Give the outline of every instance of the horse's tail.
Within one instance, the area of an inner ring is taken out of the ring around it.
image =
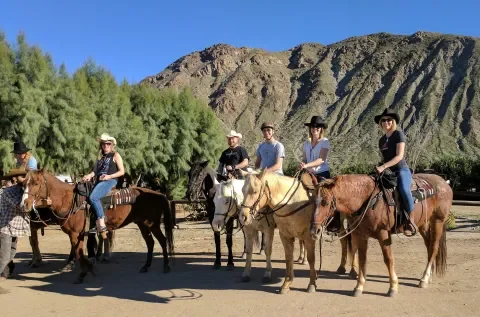
[[[174,243],[173,230],[174,224],[173,213],[172,213],[170,201],[164,196],[163,198],[164,200],[163,216],[164,222],[165,233],[167,242],[167,250],[169,254],[169,255],[174,256]]]
[[[445,224],[443,230],[443,232],[439,242],[438,252],[436,256],[436,264],[435,262],[436,272],[437,276],[441,277],[445,275],[447,268],[447,250],[446,237],[446,233],[447,229]],[[430,236],[431,240],[434,237]]]

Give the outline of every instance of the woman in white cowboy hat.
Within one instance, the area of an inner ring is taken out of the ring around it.
[[[236,178],[240,179],[244,178],[238,170],[245,169],[248,165],[249,159],[247,151],[244,147],[239,145],[239,142],[242,138],[242,134],[239,133],[231,129],[230,134],[226,135],[229,148],[223,151],[219,160],[219,165],[217,171],[217,173],[225,177],[229,174],[234,174]]]
[[[97,231],[102,234],[102,238],[106,239],[107,228],[105,227],[104,212],[100,199],[106,195],[118,182],[118,178],[124,175],[124,168],[123,161],[119,153],[114,150],[117,143],[116,139],[108,134],[104,133],[97,140],[99,143],[99,157],[91,173],[86,175],[81,179],[84,181],[89,181],[95,177],[94,181],[95,186],[89,197],[90,203],[93,208],[97,219],[96,223]]]

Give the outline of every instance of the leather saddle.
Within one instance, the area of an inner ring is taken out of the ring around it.
[[[117,206],[124,205],[129,205],[135,203],[136,199],[135,193],[132,187],[123,188],[119,189],[114,186],[105,196],[100,199],[101,204],[104,210],[112,209]],[[94,187],[92,182],[80,182],[76,184],[75,191],[77,195],[77,203],[82,203],[85,201],[89,202],[88,199]]]

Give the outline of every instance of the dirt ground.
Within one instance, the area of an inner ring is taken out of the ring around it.
[[[31,256],[31,250],[27,238],[20,239],[16,261],[16,273],[13,278],[2,283],[3,287],[11,290],[9,294],[0,295],[1,316],[131,316],[135,313],[140,316],[246,316],[371,316],[379,314],[386,316],[480,316],[480,278],[478,274],[480,266],[480,207],[465,207],[453,206],[457,216],[457,229],[448,232],[447,238],[448,254],[448,271],[444,278],[435,278],[428,289],[418,289],[417,285],[426,264],[426,252],[421,236],[410,238],[395,235],[393,251],[396,258],[396,271],[400,280],[399,294],[394,299],[384,296],[388,290],[387,272],[378,244],[371,240],[368,258],[368,274],[364,294],[356,299],[350,296],[356,282],[343,275],[334,274],[339,262],[339,241],[324,243],[324,255],[322,273],[317,281],[318,289],[314,295],[305,292],[308,282],[307,266],[297,265],[292,291],[285,295],[278,294],[285,270],[283,248],[276,231],[273,254],[273,283],[261,284],[265,264],[263,255],[254,255],[252,279],[249,283],[239,282],[245,261],[240,258],[243,245],[243,238],[240,232],[234,238],[235,271],[227,271],[225,267],[215,271],[211,268],[214,260],[214,248],[212,231],[206,222],[179,222],[180,228],[174,231],[176,247],[176,262],[169,274],[162,273],[162,259],[156,242],[153,265],[147,274],[138,273],[146,258],[146,247],[140,233],[134,225],[117,231],[116,243],[111,264],[97,264],[97,276],[88,275],[83,285],[73,285],[76,272],[60,273],[69,251],[67,236],[56,227],[46,228],[44,237],[40,237],[40,246],[44,256],[43,266],[36,269],[27,268],[27,263]],[[225,255],[226,247],[224,243],[221,249]]]

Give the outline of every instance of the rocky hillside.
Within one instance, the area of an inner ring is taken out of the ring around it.
[[[409,36],[397,36],[383,33],[351,38],[328,46],[312,43],[306,43],[284,52],[268,52],[260,49],[238,48],[223,44],[216,45],[181,58],[158,74],[143,80],[158,88],[171,87],[190,87],[195,95],[209,104],[224,124],[225,131],[235,129],[244,135],[244,141],[252,158],[255,149],[262,137],[259,127],[263,121],[272,120],[278,125],[277,135],[285,144],[288,160],[300,156],[301,145],[306,136],[306,130],[303,125],[313,115],[323,115],[329,123],[328,136],[332,145],[330,162],[338,168],[362,162],[373,163],[378,161],[377,140],[381,133],[372,118],[387,106],[396,109],[403,119],[401,125],[408,137],[408,158],[411,164],[420,160],[429,160],[444,154],[466,153],[480,155],[480,39],[468,37],[419,32]]]

